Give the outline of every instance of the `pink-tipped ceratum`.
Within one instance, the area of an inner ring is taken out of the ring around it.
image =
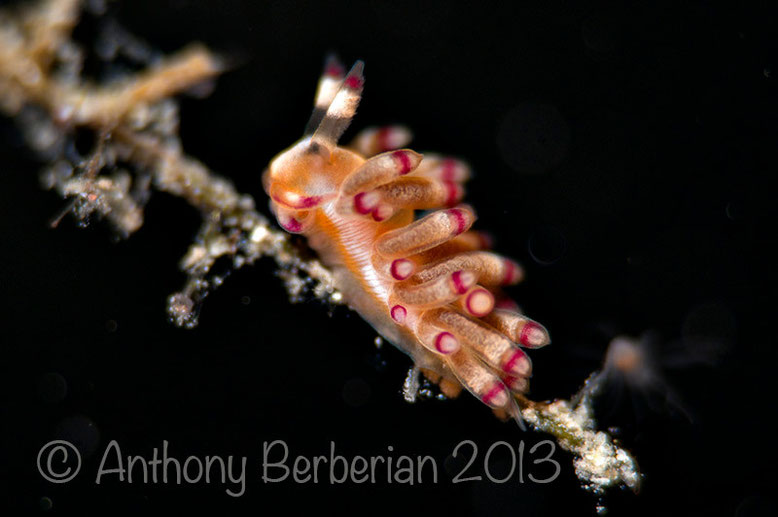
[[[489,291],[482,287],[475,287],[468,292],[464,298],[461,306],[471,315],[479,318],[488,315],[494,307],[494,295]]]
[[[391,271],[392,277],[396,280],[404,280],[409,277],[414,272],[415,266],[413,262],[407,259],[397,259],[391,262]]]
[[[453,352],[459,349],[459,343],[452,333],[446,332],[441,332],[436,336],[435,341],[435,346],[436,350],[442,354],[448,354]]]
[[[486,391],[480,399],[486,404],[493,407],[503,407],[507,404],[509,397],[505,385],[499,381],[495,381]]]
[[[399,324],[403,324],[407,316],[407,309],[400,305],[394,305],[390,310],[391,317],[395,322]]]

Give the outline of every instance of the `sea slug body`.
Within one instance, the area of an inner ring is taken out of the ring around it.
[[[263,184],[271,199],[271,207],[281,226],[290,232],[302,234],[332,273],[345,301],[385,338],[411,356],[418,368],[448,396],[456,396],[463,386],[501,416],[520,416],[512,393],[526,393],[533,368],[524,348],[538,348],[551,342],[546,328],[515,310],[500,288],[520,282],[524,275],[518,263],[486,250],[491,243],[485,235],[470,229],[477,217],[470,205],[460,204],[470,172],[467,165],[456,159],[421,154],[402,148],[410,139],[410,131],[400,127],[370,128],[360,133],[348,148],[336,144],[354,116],[364,86],[363,63],[358,61],[347,75],[338,61],[330,57],[320,80],[313,113],[302,139],[273,159],[263,175]],[[432,211],[416,220],[414,210]]]

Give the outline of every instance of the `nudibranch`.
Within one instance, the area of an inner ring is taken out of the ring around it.
[[[368,128],[357,136],[349,147],[338,146],[338,141],[355,114],[364,85],[363,63],[359,60],[348,73],[336,59],[329,57],[318,86],[314,110],[301,140],[275,157],[263,174],[263,185],[270,198],[271,209],[284,230],[305,236],[309,245],[331,271],[345,302],[375,328],[380,335],[410,356],[420,370],[448,396],[458,396],[463,386],[501,416],[521,417],[514,395],[527,392],[533,364],[523,348],[538,348],[551,342],[545,327],[519,313],[518,307],[504,296],[500,287],[518,283],[524,276],[518,263],[487,250],[490,242],[486,235],[470,229],[476,218],[473,208],[460,202],[464,195],[463,183],[470,177],[469,167],[457,159],[418,154],[406,148],[411,133],[402,127]],[[415,210],[432,211],[417,220]]]

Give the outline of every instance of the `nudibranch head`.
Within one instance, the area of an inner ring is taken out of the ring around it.
[[[363,63],[359,60],[346,76],[342,78],[342,68],[335,59],[330,57],[317,91],[315,109],[307,125],[303,138],[297,143],[274,158],[263,176],[263,183],[272,200],[290,210],[305,210],[313,208],[336,196],[340,185],[345,176],[362,164],[365,160],[358,154],[337,145],[337,141],[348,126],[356,111],[364,84]]]
[[[274,201],[290,209],[304,210],[312,208],[335,197],[343,178],[351,171],[363,163],[364,159],[356,153],[341,147],[337,147],[331,150],[314,141],[310,137],[303,139],[274,158],[265,173],[263,181],[268,194]]]

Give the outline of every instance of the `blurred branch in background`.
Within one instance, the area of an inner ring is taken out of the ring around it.
[[[229,257],[235,270],[265,255],[273,257],[282,269],[282,275],[294,299],[309,287],[321,298],[339,302],[328,272],[315,260],[302,260],[291,247],[286,234],[271,227],[268,220],[256,211],[253,197],[237,192],[233,184],[183,152],[178,133],[178,104],[170,97],[211,80],[224,69],[219,59],[202,45],[192,45],[168,57],[157,54],[112,23],[93,51],[106,64],[121,56],[139,66],[140,72],[110,73],[99,82],[87,81],[82,75],[85,52],[69,38],[80,17],[80,0],[47,0],[22,6],[17,12],[0,11],[0,111],[17,119],[28,144],[47,162],[40,178],[45,188],[55,190],[71,202],[54,224],[70,211],[84,225],[94,213],[108,220],[119,235],[126,238],[142,226],[144,205],[154,189],[183,198],[200,212],[203,222],[195,239],[179,265],[188,277],[183,289],[169,297],[168,313],[177,326],[196,327],[200,303],[209,291],[224,280],[210,271],[220,257]],[[81,155],[75,142],[86,133],[91,136],[92,147]],[[99,15],[105,7],[98,1],[88,6]]]
[[[272,228],[267,218],[257,212],[254,198],[237,192],[233,184],[183,152],[178,132],[178,105],[172,97],[211,80],[224,69],[220,60],[203,46],[192,45],[168,57],[160,56],[107,19],[104,37],[98,39],[94,53],[106,65],[120,56],[137,66],[138,71],[111,72],[91,82],[83,77],[85,50],[72,41],[71,33],[80,18],[80,0],[44,0],[0,12],[0,111],[17,120],[29,146],[46,162],[41,178],[45,188],[55,190],[70,202],[55,224],[69,212],[84,226],[94,214],[108,220],[119,235],[126,238],[143,225],[144,205],[154,189],[180,197],[200,212],[203,223],[179,266],[189,276],[182,290],[169,296],[168,313],[175,325],[194,328],[202,299],[224,279],[210,270],[218,258],[229,257],[235,270],[268,255],[277,262],[293,300],[309,290],[322,299],[337,303],[341,300],[329,272],[316,260],[302,259],[283,232]],[[622,484],[636,490],[641,479],[634,459],[605,433],[596,431],[589,396],[580,396],[576,405],[563,400],[543,404],[518,397],[523,416],[534,428],[555,435],[560,445],[575,456],[576,473],[586,488],[600,494],[605,488]],[[97,16],[104,10],[103,2],[93,1],[86,6]],[[82,152],[76,144],[85,134],[91,137],[89,148]]]

